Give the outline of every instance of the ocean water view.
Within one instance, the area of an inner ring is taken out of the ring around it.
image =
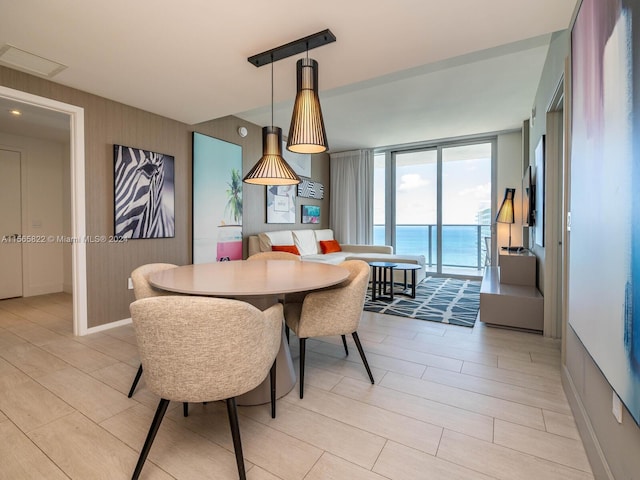
[[[483,237],[490,235],[490,225],[442,225],[442,265],[447,266],[481,268],[484,264],[486,252]],[[437,264],[437,230],[436,225],[396,225],[396,253],[401,254],[424,255],[428,266]],[[385,245],[384,225],[374,225],[374,243],[378,245]]]

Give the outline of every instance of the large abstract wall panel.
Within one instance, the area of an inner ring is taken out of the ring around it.
[[[636,20],[640,7],[639,0],[583,0],[572,31],[572,121],[571,144],[571,201],[569,323],[635,420],[640,422],[640,188],[640,164],[638,154],[638,94],[633,87],[640,79],[637,40],[633,40],[633,31],[640,28]]]
[[[193,138],[193,264],[242,259],[242,148],[238,145],[194,132]]]

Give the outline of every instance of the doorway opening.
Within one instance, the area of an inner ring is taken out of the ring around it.
[[[545,276],[544,295],[545,293],[544,335],[553,338],[563,338],[563,326],[565,322],[565,307],[567,286],[565,273],[566,267],[565,259],[566,255],[566,201],[565,190],[566,186],[565,137],[564,96],[564,76],[559,82],[546,112],[546,132],[545,155],[547,159],[546,176],[546,192],[545,205],[558,205],[555,209],[545,208],[546,228],[545,261],[544,259]]]
[[[19,104],[24,104],[65,114],[69,117],[70,141],[69,145],[70,157],[71,236],[78,241],[71,242],[71,251],[72,264],[71,273],[71,280],[73,296],[73,329],[74,335],[86,335],[87,331],[87,296],[86,273],[86,244],[80,240],[86,238],[85,205],[85,190],[84,167],[85,163],[84,150],[84,108],[0,86],[0,98],[10,100]]]

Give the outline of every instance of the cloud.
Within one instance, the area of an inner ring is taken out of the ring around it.
[[[486,198],[490,198],[491,190],[491,183],[486,183],[486,184],[474,186],[470,188],[460,190],[458,193],[459,196],[464,197],[470,197],[482,200],[485,200]]]
[[[413,190],[429,185],[430,183],[428,180],[424,179],[418,174],[406,174],[401,176],[400,181],[400,185],[398,186],[398,190],[405,191],[409,190]]]

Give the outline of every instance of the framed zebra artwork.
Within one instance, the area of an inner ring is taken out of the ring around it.
[[[175,234],[174,180],[174,156],[114,144],[114,236],[123,238],[136,239],[173,238]]]

